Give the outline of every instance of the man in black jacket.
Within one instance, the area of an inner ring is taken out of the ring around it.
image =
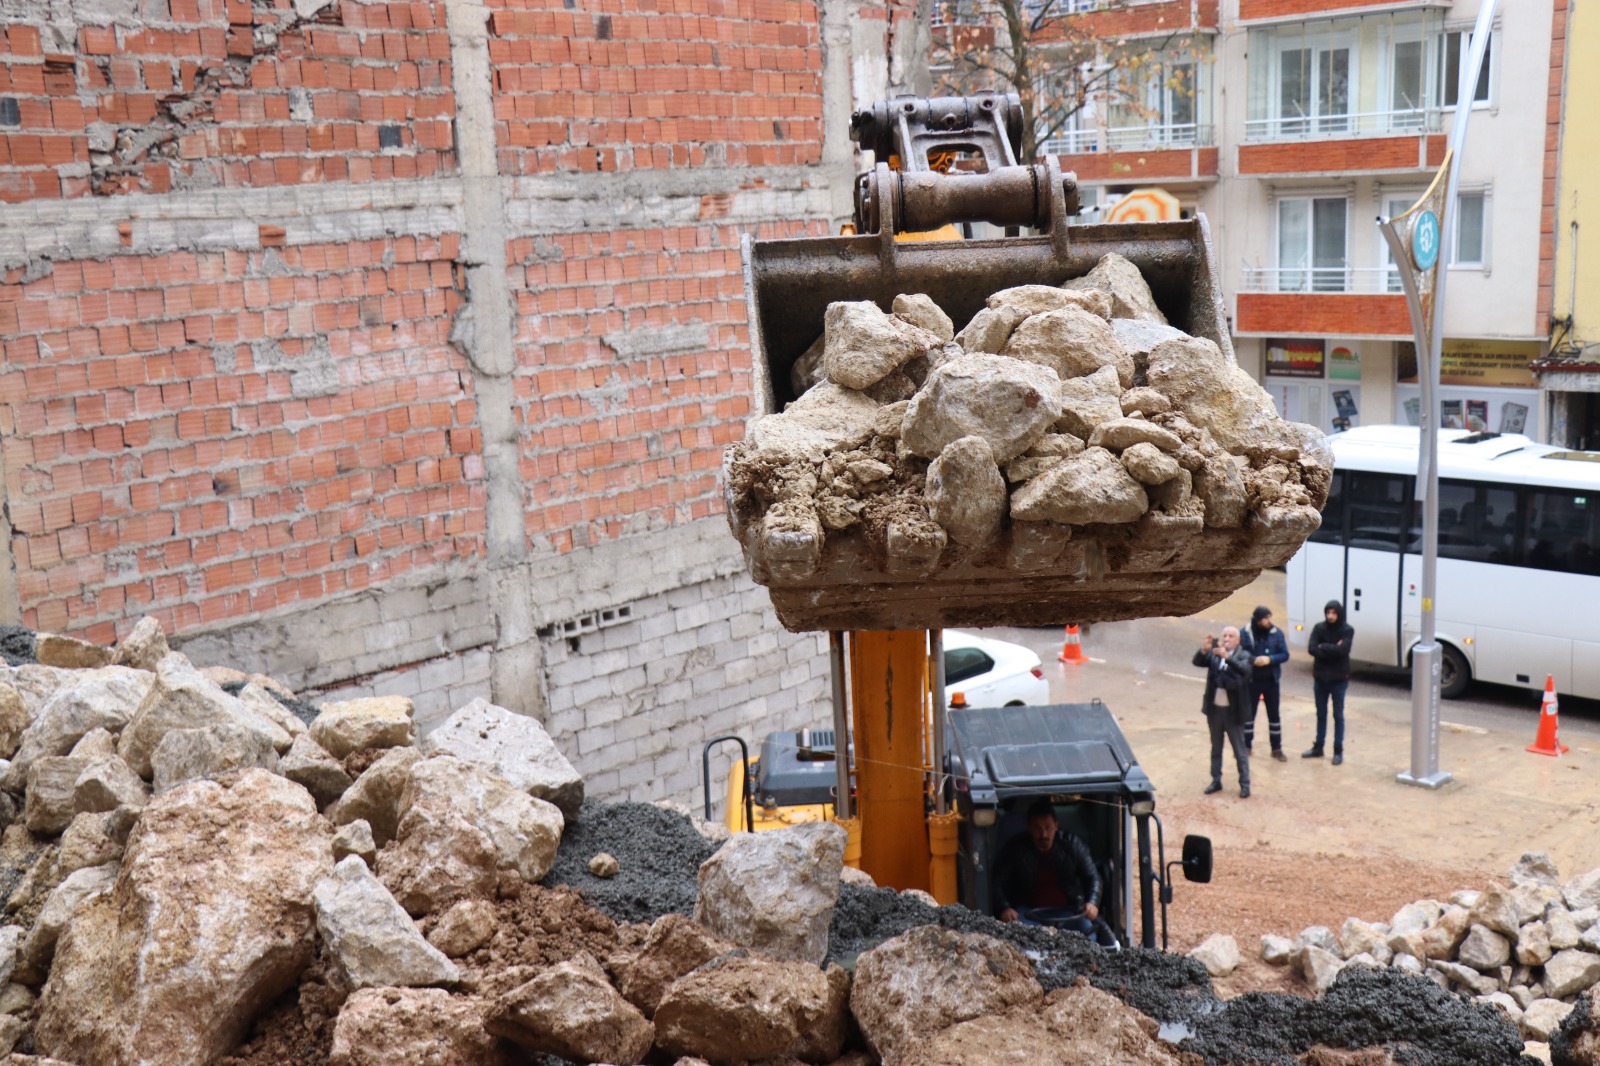
[[[1222,742],[1225,735],[1232,746],[1238,772],[1241,799],[1250,797],[1249,753],[1244,738],[1245,721],[1253,709],[1247,709],[1247,700],[1252,672],[1251,654],[1241,645],[1239,630],[1231,626],[1223,629],[1220,643],[1209,634],[1193,658],[1193,665],[1208,669],[1203,708],[1209,725],[1211,742],[1210,759],[1211,782],[1204,791],[1207,795],[1222,791]]]
[[[1029,806],[1026,833],[1015,836],[1002,848],[994,868],[993,892],[996,914],[1002,922],[1028,921],[1021,911],[1036,907],[1082,908],[1083,916],[1076,930],[1091,935],[1101,893],[1100,879],[1087,845],[1075,835],[1061,830],[1050,799],[1042,796]]]
[[[1314,625],[1308,641],[1308,651],[1313,660],[1313,673],[1317,720],[1317,733],[1313,746],[1301,755],[1305,758],[1323,757],[1327,730],[1328,704],[1332,698],[1334,724],[1333,765],[1340,765],[1343,761],[1344,719],[1344,702],[1350,674],[1350,653],[1354,630],[1345,620],[1345,612],[1341,601],[1331,600],[1325,605],[1325,621]]]

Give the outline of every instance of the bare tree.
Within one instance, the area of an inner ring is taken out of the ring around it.
[[[1151,94],[1167,100],[1186,98],[1193,104],[1196,92],[1193,79],[1200,41],[1185,30],[1131,38],[1103,35],[1105,13],[1127,9],[1129,0],[1104,0],[1088,12],[1076,0],[934,0],[938,25],[934,28],[931,62],[938,91],[965,94],[985,89],[1017,92],[1024,115],[1021,163],[1037,160],[1042,144],[1072,128],[1073,117],[1087,110],[1099,116],[1114,114],[1141,124],[1159,116]],[[1187,64],[1172,61],[1187,57]]]

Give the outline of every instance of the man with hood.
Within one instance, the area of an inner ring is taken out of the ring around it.
[[[1250,797],[1249,757],[1244,738],[1246,715],[1245,699],[1250,687],[1252,668],[1250,654],[1241,646],[1238,628],[1224,627],[1220,643],[1209,634],[1193,658],[1193,665],[1207,669],[1203,708],[1208,722],[1211,742],[1210,757],[1211,782],[1203,793],[1210,795],[1222,790],[1222,743],[1225,735],[1232,746],[1238,772],[1241,799]]]
[[[1253,752],[1256,713],[1260,703],[1265,701],[1272,758],[1278,761],[1287,761],[1282,746],[1282,732],[1280,716],[1280,684],[1282,664],[1290,658],[1285,635],[1272,623],[1272,610],[1262,604],[1254,609],[1251,622],[1240,634],[1241,646],[1252,655],[1253,674],[1247,696],[1249,710],[1244,729],[1245,746]]]
[[[1325,620],[1314,625],[1308,641],[1308,651],[1313,659],[1314,692],[1317,717],[1317,733],[1313,746],[1302,754],[1303,759],[1323,757],[1327,730],[1328,706],[1331,696],[1334,716],[1333,765],[1343,763],[1344,720],[1344,702],[1350,674],[1350,653],[1354,630],[1346,623],[1343,603],[1331,599],[1325,606]]]

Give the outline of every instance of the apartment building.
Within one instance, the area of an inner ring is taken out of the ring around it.
[[[1447,293],[1441,394],[1445,424],[1546,435],[1549,421],[1532,364],[1548,351],[1551,243],[1548,238],[1554,154],[1545,150],[1559,118],[1559,79],[1552,83],[1552,44],[1568,0],[1524,0],[1499,7],[1486,64],[1468,100],[1457,101],[1457,86],[1479,0],[1163,0],[1123,4],[1078,5],[1110,53],[1142,43],[1156,54],[1139,63],[1130,93],[1083,108],[1073,130],[1045,145],[1085,186],[1085,201],[1103,216],[1130,191],[1155,188],[1172,195],[1182,211],[1204,211],[1211,220],[1239,361],[1269,389],[1284,415],[1331,430],[1364,423],[1417,422],[1419,398],[1411,324],[1396,270],[1375,219],[1401,213],[1423,193],[1442,160],[1456,107],[1474,108],[1461,167],[1460,193],[1447,218]]]

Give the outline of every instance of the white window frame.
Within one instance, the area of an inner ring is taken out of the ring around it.
[[[1351,205],[1352,198],[1348,190],[1296,190],[1294,195],[1278,195],[1273,202],[1273,254],[1276,267],[1274,291],[1281,292],[1325,293],[1332,294],[1352,292],[1350,271]],[[1314,270],[1334,268],[1315,268],[1315,200],[1344,200],[1345,207],[1344,250],[1340,286],[1336,289],[1318,289]],[[1281,261],[1283,243],[1282,220],[1282,204],[1294,201],[1305,201],[1307,205],[1307,244],[1308,260],[1303,266],[1286,264]],[[1286,273],[1300,271],[1305,274],[1305,286],[1289,289],[1284,288],[1283,281]]]
[[[1488,185],[1458,188],[1453,220],[1450,224],[1449,267],[1453,269],[1479,271],[1486,275],[1490,273],[1492,257],[1491,235],[1492,231],[1492,190]],[[1459,230],[1463,214],[1460,208],[1460,200],[1464,197],[1481,197],[1483,202],[1482,219],[1482,230],[1480,238],[1481,261],[1463,261],[1458,258]]]
[[[1403,201],[1402,211],[1409,208],[1418,201],[1426,190],[1422,188],[1413,189],[1380,187],[1378,191],[1379,213],[1385,219],[1397,217],[1398,212],[1390,215],[1390,209],[1396,201]],[[1380,235],[1379,244],[1381,248],[1380,265],[1386,271],[1384,289],[1386,293],[1402,293],[1404,289],[1399,279],[1399,267],[1387,242]]]
[[[1360,38],[1354,30],[1342,30],[1331,34],[1282,35],[1273,41],[1268,104],[1268,116],[1276,125],[1276,135],[1306,137],[1327,134],[1354,136],[1360,83]],[[1349,57],[1348,88],[1345,113],[1324,115],[1316,113],[1317,94],[1313,85],[1310,97],[1313,112],[1305,117],[1282,114],[1283,53],[1311,49],[1312,59],[1309,70],[1314,81],[1319,67],[1316,58],[1317,50],[1347,49]],[[1321,128],[1318,123],[1344,117],[1347,125],[1344,131]],[[1285,134],[1285,128],[1291,123],[1304,123],[1306,127],[1295,134]]]
[[[1378,99],[1389,116],[1386,126],[1409,131],[1422,131],[1427,125],[1426,113],[1435,107],[1430,81],[1438,82],[1442,76],[1438,74],[1437,56],[1440,51],[1440,34],[1427,32],[1430,28],[1420,21],[1413,24],[1390,26],[1383,33],[1382,58]],[[1394,104],[1396,49],[1400,44],[1419,44],[1422,50],[1421,61],[1421,97],[1414,109],[1419,117],[1414,124],[1398,125],[1395,117],[1403,112],[1396,111]]]
[[[1458,36],[1458,71],[1469,57],[1472,31],[1470,24],[1453,28],[1447,25],[1438,35],[1438,59],[1436,65],[1438,84],[1438,106],[1444,111],[1454,111],[1456,105],[1447,103],[1446,73],[1450,34]],[[1486,62],[1488,70],[1487,97],[1482,100],[1474,99],[1471,105],[1474,110],[1495,108],[1498,97],[1498,83],[1502,43],[1500,30],[1496,26],[1490,30],[1490,39]]]

